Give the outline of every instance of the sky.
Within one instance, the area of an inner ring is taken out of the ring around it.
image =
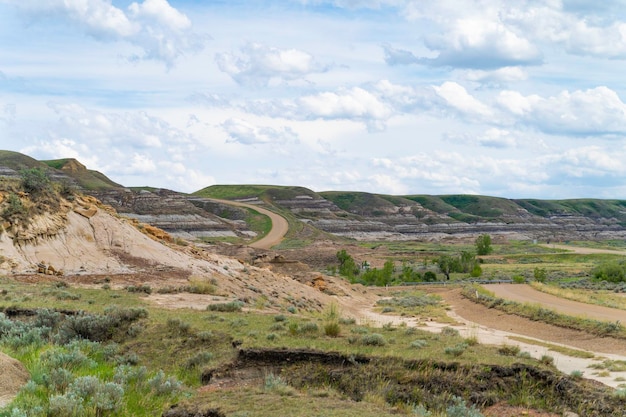
[[[260,184],[304,186],[315,191],[359,191],[398,195],[429,194],[477,194],[513,198],[567,199],[572,198],[626,199],[626,1],[548,0],[214,0],[0,0],[0,149],[21,152],[40,160],[74,158],[125,186],[152,186],[190,193],[214,184]]]

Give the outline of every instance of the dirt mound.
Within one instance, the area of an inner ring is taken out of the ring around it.
[[[0,407],[3,407],[12,401],[24,384],[30,379],[30,375],[24,366],[18,361],[0,352],[0,374],[2,374],[2,378],[0,378]]]

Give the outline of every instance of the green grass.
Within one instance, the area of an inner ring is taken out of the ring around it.
[[[544,347],[548,348],[548,350],[560,353],[564,355],[579,358],[583,358],[590,359],[595,357],[595,355],[589,352],[557,345],[528,338],[520,336],[509,336],[508,338],[512,340],[518,341],[523,343],[535,345]]]

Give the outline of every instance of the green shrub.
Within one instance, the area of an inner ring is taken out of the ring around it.
[[[451,337],[458,337],[460,334],[458,330],[454,328],[447,326],[443,328],[442,327],[441,334],[442,336]]]
[[[169,395],[177,393],[182,388],[182,383],[175,378],[171,376],[167,377],[162,370],[159,370],[154,376],[147,381],[148,385],[151,389],[156,395]]]
[[[429,344],[428,343],[426,340],[420,339],[418,339],[411,342],[410,347],[417,349],[420,349],[425,347]]]
[[[330,322],[329,322],[324,325],[324,333],[326,336],[333,337],[338,337],[340,333],[340,326],[338,322],[334,321]]]
[[[374,333],[372,334],[368,334],[361,337],[361,344],[368,346],[384,346],[388,343],[387,342],[382,334]]]
[[[204,351],[198,353],[190,358],[186,361],[185,366],[188,370],[205,364],[209,362],[209,361],[213,359],[213,354],[210,352]]]
[[[463,342],[457,344],[453,346],[446,347],[444,348],[444,352],[445,354],[457,357],[462,355],[466,350],[469,346],[465,343]]]
[[[211,304],[207,306],[207,311],[228,312],[238,312],[242,310],[244,303],[240,301],[234,301],[226,303]]]
[[[498,353],[505,356],[518,356],[521,350],[519,346],[515,345],[508,345],[504,344],[498,348]]]
[[[484,417],[482,413],[474,406],[468,407],[463,399],[458,397],[453,397],[453,404],[447,407],[446,411],[447,417]]]

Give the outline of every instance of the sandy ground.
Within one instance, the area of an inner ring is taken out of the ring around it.
[[[580,254],[611,254],[626,255],[626,251],[613,250],[609,249],[589,248],[557,244],[545,244],[540,246],[542,246],[550,248],[568,251]]]

